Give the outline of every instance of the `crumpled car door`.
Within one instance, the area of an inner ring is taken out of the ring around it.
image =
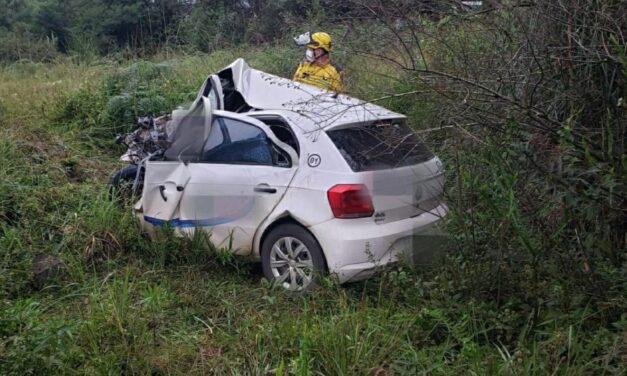
[[[188,164],[192,176],[180,202],[179,220],[172,223],[174,227],[187,230],[204,229],[211,234],[211,240],[218,246],[229,246],[238,256],[251,254],[254,236],[259,227],[283,198],[298,167],[298,157],[296,152],[288,145],[278,140],[269,127],[258,120],[242,115],[215,111],[214,116],[215,121],[205,146],[205,150],[201,161]],[[287,164],[273,163],[273,155],[278,156],[280,153]]]
[[[177,218],[179,203],[184,193],[185,188],[191,177],[188,165],[180,162],[162,162],[148,162],[146,166],[146,171],[143,195],[143,206],[144,220],[150,223],[159,225]]]
[[[185,195],[185,189],[192,175],[189,168],[189,163],[197,160],[203,146],[204,140],[209,133],[211,128],[212,107],[210,98],[201,97],[199,102],[192,106],[190,111],[182,117],[172,135],[171,145],[165,152],[163,161],[147,161],[146,166],[144,188],[142,193],[141,208],[145,222],[159,225],[169,221],[175,224],[178,219],[180,199]]]

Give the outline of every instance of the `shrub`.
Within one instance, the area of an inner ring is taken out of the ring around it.
[[[0,63],[10,63],[22,61],[39,62],[51,62],[60,55],[56,48],[57,41],[53,38],[39,38],[29,32],[25,31],[0,32]]]

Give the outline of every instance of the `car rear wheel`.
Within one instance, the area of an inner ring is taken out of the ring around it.
[[[307,291],[314,287],[322,274],[326,272],[326,263],[321,249],[317,241],[306,229],[294,224],[286,224],[273,229],[266,237],[262,245],[262,266],[265,277],[272,282],[291,291]]]

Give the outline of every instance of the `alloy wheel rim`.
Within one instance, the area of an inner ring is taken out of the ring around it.
[[[270,256],[270,267],[276,283],[291,291],[300,291],[307,287],[313,280],[314,266],[310,251],[303,242],[296,238],[292,237],[281,237],[272,245]]]

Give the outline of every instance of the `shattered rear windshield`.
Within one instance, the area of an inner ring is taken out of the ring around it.
[[[357,172],[387,169],[417,164],[421,163],[433,158],[433,154],[411,129],[405,124],[404,120],[394,120],[392,121],[383,121],[370,124],[362,124],[347,128],[327,131],[327,133],[353,171]]]

